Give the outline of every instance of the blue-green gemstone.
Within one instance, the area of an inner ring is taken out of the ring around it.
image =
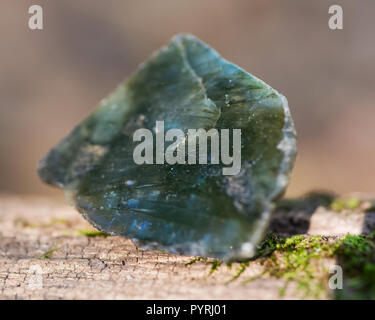
[[[269,223],[274,203],[285,191],[296,154],[296,135],[286,98],[262,81],[221,57],[216,51],[191,35],[179,35],[174,37],[168,45],[152,55],[128,80],[121,84],[106,98],[102,100],[97,109],[41,160],[38,169],[41,179],[45,182],[63,188],[68,199],[86,219],[101,231],[133,239],[146,248],[155,248],[175,253],[214,257],[229,260],[250,258],[254,253],[256,246],[262,239]],[[136,165],[133,159],[133,132],[140,128],[154,129],[156,120],[165,120],[165,129],[178,128],[184,131],[191,128],[241,129],[241,172],[233,176],[221,175],[222,165],[178,165],[161,164],[147,165]]]

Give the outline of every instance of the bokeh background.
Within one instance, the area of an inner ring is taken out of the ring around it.
[[[334,0],[243,0],[148,0],[127,1],[121,0],[1,0],[0,9],[0,192],[25,194],[34,193],[62,196],[62,192],[42,184],[36,174],[36,166],[39,159],[89,113],[101,99],[109,93],[155,50],[167,43],[175,33],[191,32],[211,45],[225,57],[262,79],[288,97],[298,134],[299,153],[288,192],[288,196],[297,196],[313,189],[331,190],[340,193],[354,191],[375,192],[375,186],[375,0],[346,1]],[[44,12],[44,31],[33,31],[28,28],[28,7],[33,4],[42,5]],[[332,4],[342,5],[344,12],[344,30],[331,31],[328,27],[328,7]]]

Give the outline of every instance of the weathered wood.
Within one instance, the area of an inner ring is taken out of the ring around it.
[[[0,198],[0,299],[255,299],[280,299],[279,291],[284,286],[284,280],[268,277],[243,284],[244,279],[260,273],[264,267],[257,261],[252,262],[240,278],[228,283],[240,268],[240,264],[233,264],[231,268],[223,265],[214,272],[210,273],[211,266],[202,261],[186,266],[194,258],[138,249],[130,240],[114,236],[98,236],[92,237],[79,230],[93,230],[87,222],[73,209],[66,205],[42,197],[20,197],[3,194]],[[292,233],[305,232],[312,234],[340,235],[350,232],[356,234],[369,231],[374,226],[375,216],[358,213],[345,215],[318,208],[313,214],[301,212],[281,212],[277,214],[272,225],[280,232]],[[292,284],[282,298],[300,298]],[[284,225],[294,225],[292,230]],[[327,264],[333,261],[322,261]]]

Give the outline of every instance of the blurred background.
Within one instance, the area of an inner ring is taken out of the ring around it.
[[[375,1],[307,0],[148,0],[127,1],[121,0],[66,0],[62,1],[40,0],[0,0],[0,192],[25,194],[34,193],[62,197],[61,191],[42,184],[36,175],[37,161],[90,113],[98,102],[109,93],[155,50],[167,43],[174,34],[182,32],[192,33],[211,45],[224,57],[265,81],[288,98],[298,134],[299,152],[287,195],[297,196],[314,189],[330,190],[339,193],[355,191],[375,192]],[[44,13],[44,31],[33,31],[28,28],[28,8],[34,4],[42,5]],[[328,7],[333,4],[340,4],[344,11],[344,29],[333,31],[328,28]]]

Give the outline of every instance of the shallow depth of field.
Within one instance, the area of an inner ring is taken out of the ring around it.
[[[62,197],[61,192],[42,184],[37,177],[35,168],[39,159],[89,113],[101,99],[114,89],[119,82],[126,78],[155,50],[167,43],[175,33],[191,32],[217,49],[224,57],[264,80],[288,98],[298,135],[299,153],[287,195],[300,195],[313,189],[324,189],[340,193],[353,191],[370,192],[375,190],[375,180],[372,173],[375,169],[375,130],[373,124],[375,117],[375,92],[372,85],[375,81],[375,43],[373,39],[375,3],[370,0],[363,0],[360,5],[350,1],[335,1],[344,9],[344,30],[333,31],[328,28],[328,4],[325,0],[313,1],[290,0],[281,2],[268,0],[242,1],[127,1],[113,0],[107,1],[69,0],[53,3],[43,0],[36,1],[44,8],[44,31],[30,31],[27,26],[29,1],[4,0],[0,12],[0,36],[2,44],[0,55],[0,177],[0,191],[22,194],[33,193]]]

